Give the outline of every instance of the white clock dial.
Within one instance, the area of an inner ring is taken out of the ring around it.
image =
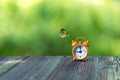
[[[74,55],[78,58],[85,58],[87,55],[87,49],[83,46],[76,46],[74,49]]]

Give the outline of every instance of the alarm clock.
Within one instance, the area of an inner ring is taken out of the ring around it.
[[[88,58],[88,49],[89,41],[88,41],[83,37],[77,37],[76,40],[72,40],[72,48],[73,46],[72,51],[73,60],[81,60],[86,61]],[[77,41],[78,39],[82,39],[83,41],[84,42],[80,41]]]

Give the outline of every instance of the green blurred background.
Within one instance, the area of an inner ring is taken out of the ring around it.
[[[22,56],[31,55],[35,56],[39,55],[43,56],[48,55],[72,55],[71,51],[72,49],[71,45],[71,41],[75,39],[78,36],[82,36],[86,38],[86,39],[90,41],[89,51],[89,55],[92,56],[119,56],[120,54],[120,4],[119,0],[0,0],[0,56],[18,56],[18,55]],[[68,37],[63,39],[59,36],[61,27],[65,28],[68,32],[71,35]]]

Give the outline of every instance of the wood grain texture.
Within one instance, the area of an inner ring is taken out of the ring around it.
[[[11,69],[16,65],[22,61],[22,60],[26,58],[27,57],[22,57],[18,56],[16,57],[6,57],[0,60],[0,75],[1,75],[7,72]]]
[[[71,56],[42,56],[36,57],[38,56],[24,57],[17,56],[13,57],[0,57],[0,80],[120,80],[120,57],[103,57],[99,56],[93,57],[90,56],[87,61],[73,61]]]

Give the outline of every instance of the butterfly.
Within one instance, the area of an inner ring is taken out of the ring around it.
[[[61,28],[60,31],[60,36],[61,38],[65,38],[69,36],[68,32],[63,28]]]

